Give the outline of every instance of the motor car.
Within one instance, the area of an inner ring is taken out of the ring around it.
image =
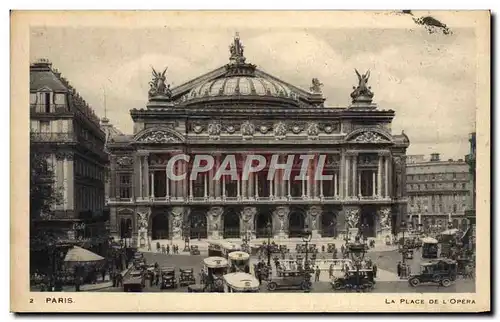
[[[420,266],[420,272],[415,274],[411,274],[408,279],[409,284],[413,287],[417,287],[419,285],[423,283],[430,283],[437,284],[440,286],[447,287],[456,281],[457,273],[457,263],[455,260],[447,259],[437,259],[422,263]]]
[[[194,284],[196,284],[196,281],[194,275],[194,269],[190,268],[182,268],[178,271],[180,271],[179,284],[179,286],[188,286]]]
[[[141,271],[135,270],[131,270],[126,276],[123,282],[123,288],[124,292],[142,292],[144,287],[145,287],[143,276]]]
[[[373,275],[373,270],[365,269],[358,270],[350,270],[346,272],[344,276],[340,277],[334,277],[331,282],[332,288],[335,290],[339,290],[343,289],[350,290],[360,290],[364,291],[371,290],[374,288],[375,283]]]
[[[170,289],[177,288],[177,282],[175,274],[175,267],[163,267],[165,268],[161,268],[161,289]]]
[[[299,288],[297,289],[307,290],[311,288],[312,284],[309,278],[306,277],[304,272],[294,274],[290,272],[288,272],[287,276],[274,277],[270,278],[267,282],[267,289],[270,291],[274,291],[278,289],[294,289]]]
[[[197,245],[191,245],[190,248],[190,254],[193,255],[200,255],[200,251]]]

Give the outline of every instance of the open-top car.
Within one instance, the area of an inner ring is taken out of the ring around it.
[[[372,290],[375,283],[373,275],[373,270],[367,269],[361,269],[359,270],[351,270],[347,271],[343,277],[334,277],[331,282],[332,288],[335,290],[347,289],[348,290]]]
[[[180,286],[188,286],[194,284],[196,284],[196,281],[194,275],[194,269],[190,268],[180,268],[180,272],[179,283]]]
[[[145,285],[144,286],[144,281],[142,272],[138,270],[131,270],[125,277],[123,284],[123,288],[124,292],[142,292],[143,289]]]
[[[175,275],[175,268],[173,267],[162,267],[161,270],[161,289],[177,288],[177,283]]]
[[[421,264],[419,273],[410,275],[408,281],[411,286],[415,287],[423,283],[434,283],[446,287],[450,286],[456,279],[457,275],[457,262],[453,260],[449,259],[435,259]]]

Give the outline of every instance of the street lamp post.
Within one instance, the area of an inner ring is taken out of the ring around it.
[[[305,290],[304,288],[305,293],[310,291],[311,284],[310,279],[310,271],[308,255],[309,253],[309,242],[310,242],[312,238],[312,234],[309,230],[307,225],[306,224],[302,238],[302,239],[305,243],[305,248],[304,274]]]
[[[271,233],[272,235],[271,223],[269,220],[266,226],[268,240],[267,243],[267,262],[268,268],[270,271],[271,267],[271,244],[270,246],[271,240]]]
[[[404,221],[401,222],[402,234],[402,246],[401,244],[402,261],[403,265],[405,264],[406,256],[406,249],[405,238],[406,222]]]

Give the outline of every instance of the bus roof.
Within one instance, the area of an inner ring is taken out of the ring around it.
[[[259,282],[253,275],[245,273],[239,272],[235,272],[237,273],[232,273],[224,275],[224,279],[227,284],[232,288],[238,291],[251,290],[255,290],[259,289]]]
[[[228,266],[228,262],[225,258],[216,256],[211,256],[213,257],[208,257],[203,260],[204,263],[207,267],[212,268],[217,268],[226,267]]]
[[[229,258],[229,259],[234,260],[246,260],[250,258],[250,256],[248,253],[241,251],[236,251],[228,254]]]

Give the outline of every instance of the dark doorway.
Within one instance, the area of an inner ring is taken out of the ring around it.
[[[153,240],[162,239],[168,239],[169,237],[169,231],[168,214],[166,213],[157,213],[152,219],[152,238]]]
[[[190,224],[190,238],[193,239],[198,239],[207,238],[208,235],[207,230],[207,220],[206,215],[204,212],[200,211],[195,211],[195,212],[191,214],[189,218]]]
[[[121,239],[130,238],[132,237],[132,220],[129,218],[122,218],[120,221],[120,237]]]
[[[369,237],[375,237],[376,235],[376,208],[372,206],[362,206],[361,211],[359,223],[360,225],[364,224],[363,233],[364,236]]]
[[[271,238],[272,236],[272,216],[271,212],[267,211],[263,211],[256,215],[255,217],[256,237],[259,238],[268,238],[271,233]],[[269,223],[269,227],[268,229],[268,225]]]
[[[303,235],[305,226],[305,217],[304,213],[298,210],[292,210],[290,214],[289,215],[289,236],[290,238],[295,237],[300,237]]]
[[[166,171],[164,170],[154,170],[154,196],[158,198],[162,198],[166,196]]]
[[[334,212],[332,211],[326,211],[322,213],[321,218],[321,236],[324,237],[334,237],[337,235],[336,232],[336,216]]]
[[[223,226],[224,224],[223,237],[226,238],[239,238],[240,236],[240,217],[238,213],[234,210],[230,209],[224,214],[223,219]]]

